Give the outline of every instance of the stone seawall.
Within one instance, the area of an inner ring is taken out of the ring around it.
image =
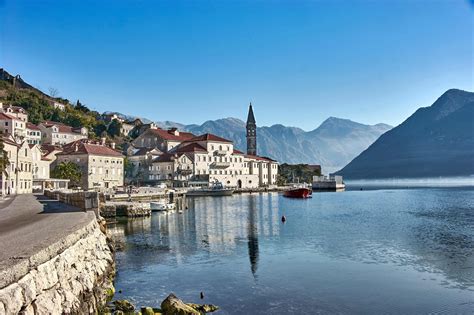
[[[91,222],[27,259],[0,272],[0,314],[45,314],[78,313],[83,314],[96,313],[106,303],[106,299],[113,295],[113,280],[115,273],[115,268],[113,252],[105,234],[105,225],[99,224],[95,218],[91,215]]]

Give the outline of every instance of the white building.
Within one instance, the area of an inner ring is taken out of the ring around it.
[[[10,137],[3,137],[4,150],[9,161],[4,173],[1,174],[2,194],[19,194],[32,193],[33,170],[31,149],[26,141],[24,141],[17,143]]]
[[[18,119],[24,122],[28,122],[28,115],[26,110],[21,107],[10,105],[4,104],[0,102],[0,112],[8,114],[10,116],[16,117]]]
[[[192,133],[186,132],[182,132],[174,128],[166,130],[159,128],[149,128],[132,141],[132,145],[137,148],[157,148],[163,152],[167,152],[174,148],[184,141],[188,140],[196,136]]]
[[[149,168],[149,181],[172,181],[176,184],[180,182],[184,185],[189,185],[207,183],[218,181],[227,187],[246,188],[252,188],[276,185],[278,170],[278,163],[271,159],[263,157],[244,155],[241,151],[234,150],[233,143],[226,139],[210,134],[206,134],[190,139],[181,143],[170,151],[154,160],[152,164]]]
[[[88,131],[87,128],[74,128],[61,123],[49,121],[45,121],[45,122],[38,124],[42,134],[42,143],[49,144],[58,145],[56,144],[62,145],[66,144],[82,139],[87,139],[88,135]]]
[[[27,122],[26,125],[26,138],[28,143],[31,144],[40,144],[42,139],[42,135],[41,130],[39,127],[29,122]]]
[[[26,125],[28,123],[19,118],[10,114],[4,113],[5,112],[0,112],[0,131],[3,135],[7,135],[17,137],[26,137]]]

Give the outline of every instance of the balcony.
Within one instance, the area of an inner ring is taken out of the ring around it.
[[[177,171],[178,174],[183,175],[191,175],[193,173],[192,169],[182,168],[178,168]]]
[[[210,164],[210,166],[211,168],[222,169],[228,168],[230,166],[230,162],[214,162]]]
[[[226,151],[222,150],[217,150],[215,151],[214,152],[214,156],[224,156],[226,155]]]

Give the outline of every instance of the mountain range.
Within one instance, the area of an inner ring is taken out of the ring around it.
[[[339,169],[345,165],[377,139],[381,135],[392,127],[386,124],[366,125],[344,119],[330,117],[317,128],[308,132],[296,127],[289,127],[278,124],[267,127],[257,127],[257,133],[258,155],[267,156],[277,160],[281,163],[298,163],[321,164],[325,173],[332,172]],[[207,121],[200,125],[186,125],[168,121],[156,123],[161,127],[166,128],[175,127],[181,130],[191,132],[195,134],[212,133],[233,141],[237,150],[246,151],[245,122],[236,118],[225,118]]]
[[[366,125],[346,119],[331,117],[323,122],[319,127],[311,131],[306,131],[297,127],[290,127],[278,124],[267,127],[257,127],[257,135],[258,155],[271,157],[282,163],[297,163],[320,164],[326,174],[339,170],[365,149],[381,135],[393,127],[386,124]],[[233,141],[236,149],[246,152],[246,129],[245,122],[237,118],[225,118],[214,120],[209,120],[200,125],[196,124],[188,125],[171,121],[160,121],[155,123],[163,129],[176,128],[182,131],[187,131],[195,134],[212,133]],[[114,113],[125,119],[132,119],[135,117]]]
[[[337,173],[353,179],[428,177],[451,176],[467,176],[474,175],[474,93],[451,88],[428,107],[420,108],[400,125],[385,133],[364,151],[346,166]]]

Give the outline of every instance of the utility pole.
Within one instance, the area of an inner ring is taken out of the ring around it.
[[[16,175],[15,184],[15,194],[18,194],[19,184],[19,174],[20,170],[19,165],[19,157],[21,145],[23,144],[24,137],[20,135],[16,135],[11,137],[13,138],[15,143],[18,145],[16,151],[16,165],[15,170],[14,170]]]

